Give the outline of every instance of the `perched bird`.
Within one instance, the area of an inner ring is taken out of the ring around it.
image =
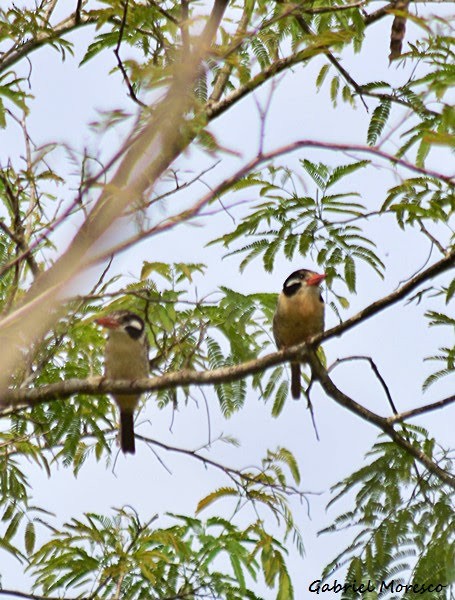
[[[126,310],[118,310],[96,320],[97,323],[108,329],[108,337],[105,350],[105,375],[108,379],[125,380],[135,380],[147,377],[149,373],[148,348],[148,343],[143,319],[133,312]],[[137,406],[141,393],[123,393],[121,394],[113,394],[114,399],[119,408],[120,414],[120,443],[123,453],[135,453],[134,423],[133,419],[134,411]]]
[[[324,304],[319,285],[325,278],[326,274],[318,274],[310,270],[300,269],[288,276],[284,283],[282,291],[279,296],[277,305],[273,320],[273,333],[278,349],[286,348],[303,342],[324,330]],[[298,399],[300,395],[301,383],[300,362],[291,362],[291,392],[294,399]]]

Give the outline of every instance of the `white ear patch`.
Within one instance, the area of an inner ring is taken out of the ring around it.
[[[286,281],[285,286],[287,288],[291,287],[297,284],[298,285],[300,285],[302,282],[303,281],[299,278],[293,278]]]
[[[126,323],[126,326],[137,330],[141,332],[143,328],[143,324],[140,320],[136,319],[133,318]]]

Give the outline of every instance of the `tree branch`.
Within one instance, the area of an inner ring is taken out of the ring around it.
[[[111,255],[120,253],[148,237],[167,231],[184,222],[198,215],[204,207],[235,184],[237,180],[243,177],[257,167],[273,159],[306,147],[311,147],[334,151],[358,152],[375,155],[380,158],[399,165],[412,171],[416,171],[442,180],[452,186],[454,185],[453,179],[446,175],[418,167],[402,159],[398,159],[391,155],[375,147],[356,145],[340,144],[310,140],[301,140],[270,152],[261,154],[255,157],[209,192],[188,209],[167,218],[162,222],[155,225],[148,230],[142,231],[91,258],[90,262],[85,263],[85,268],[93,266],[105,260]],[[12,266],[12,260],[7,266]]]
[[[53,596],[44,596],[31,593],[20,592],[20,591],[2,588],[0,588],[0,597],[4,595],[11,596],[28,600],[61,600],[61,596],[57,597]],[[79,596],[73,599],[66,597],[66,600],[84,600]]]
[[[39,48],[56,40],[57,38],[69,33],[82,26],[96,24],[97,20],[94,18],[85,17],[83,20],[77,12],[63,20],[52,28],[51,32],[38,34],[37,36],[18,45],[5,52],[0,59],[0,72],[7,70],[23,58]]]
[[[94,207],[81,226],[65,252],[48,271],[41,275],[23,298],[23,304],[0,322],[0,334],[18,342],[11,344],[9,354],[5,357],[0,378],[0,390],[8,387],[9,375],[22,362],[22,350],[24,346],[31,347],[39,340],[58,318],[63,304],[61,297],[66,287],[84,268],[84,261],[94,252],[101,237],[113,229],[113,225],[129,206],[138,201],[193,139],[194,131],[203,126],[200,121],[186,122],[185,118],[194,106],[194,97],[187,91],[192,89],[202,62],[215,36],[217,26],[227,5],[227,0],[215,0],[215,5],[202,33],[196,40],[190,57],[175,69],[174,76],[164,97],[139,132],[135,131],[125,143],[121,151],[122,160],[109,184],[104,187]]]
[[[433,411],[438,410],[455,402],[455,394],[439,401],[406,411],[401,412],[387,418],[388,423],[392,424],[405,421],[413,417]]]
[[[374,413],[356,402],[337,388],[320,362],[315,353],[308,353],[308,360],[310,363],[314,377],[319,380],[322,387],[329,397],[342,406],[368,422],[370,422],[380,429],[394,441],[398,445],[410,454],[416,460],[422,464],[426,469],[455,490],[455,477],[437,465],[431,458],[396,431],[391,423],[386,419]]]
[[[312,338],[308,344],[299,344],[237,365],[206,371],[183,370],[155,377],[133,381],[111,381],[101,377],[95,377],[84,380],[74,379],[63,381],[32,389],[10,389],[4,392],[0,401],[3,406],[12,405],[32,405],[55,399],[68,397],[77,393],[83,393],[91,395],[109,393],[118,393],[130,391],[143,392],[174,388],[185,385],[208,385],[231,382],[294,359],[307,356],[307,348],[319,345],[326,340],[337,337],[378,313],[403,299],[417,287],[426,281],[442,273],[453,266],[455,255],[455,248],[451,253],[414,277],[396,291],[366,307],[342,323]],[[0,414],[7,415],[8,409]]]

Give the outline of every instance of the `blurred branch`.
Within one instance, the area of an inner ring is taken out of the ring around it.
[[[233,68],[233,64],[226,60],[216,76],[214,82],[212,92],[208,101],[210,103],[218,102],[224,92]],[[247,3],[245,3],[242,15],[235,33],[233,36],[233,47],[238,49],[242,44],[245,39],[247,27],[251,19],[252,14],[252,10],[247,8]]]
[[[48,271],[40,275],[23,299],[22,305],[0,322],[0,336],[9,341],[10,350],[3,363],[0,375],[0,390],[8,388],[11,375],[23,360],[22,347],[32,347],[58,319],[62,311],[61,297],[66,287],[83,269],[96,249],[100,240],[109,232],[115,235],[111,227],[129,206],[139,201],[144,193],[148,190],[190,142],[193,138],[194,132],[203,126],[197,113],[192,121],[185,118],[194,107],[193,87],[198,75],[200,64],[210,47],[227,4],[227,0],[215,0],[214,6],[200,37],[196,39],[190,56],[182,57],[182,62],[175,70],[173,79],[162,101],[157,104],[152,115],[142,126],[139,133],[132,134],[121,151],[123,158],[109,184],[104,187],[92,211],[87,217],[65,252]]]
[[[232,186],[240,179],[259,166],[273,159],[306,147],[318,148],[333,151],[357,152],[374,155],[395,165],[399,165],[407,169],[442,180],[451,187],[455,185],[455,181],[453,177],[417,166],[403,159],[398,159],[393,155],[387,153],[376,147],[357,145],[341,144],[311,140],[301,140],[266,153],[259,154],[197,201],[189,208],[175,215],[170,216],[163,221],[146,230],[141,231],[129,238],[90,258],[90,262],[85,263],[84,267],[90,267],[106,259],[111,255],[120,253],[146,238],[169,230],[182,223],[186,222],[200,213],[203,208]]]
[[[47,5],[45,8],[43,15],[43,21],[47,24],[49,24],[49,21],[55,8],[57,4],[58,0],[49,0]]]

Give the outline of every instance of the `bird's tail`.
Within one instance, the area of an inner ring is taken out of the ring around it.
[[[301,386],[301,372],[299,363],[291,363],[291,393],[293,398],[297,400],[300,398]]]
[[[120,411],[120,442],[121,448],[124,453],[135,453],[135,444],[134,427],[133,412]]]

